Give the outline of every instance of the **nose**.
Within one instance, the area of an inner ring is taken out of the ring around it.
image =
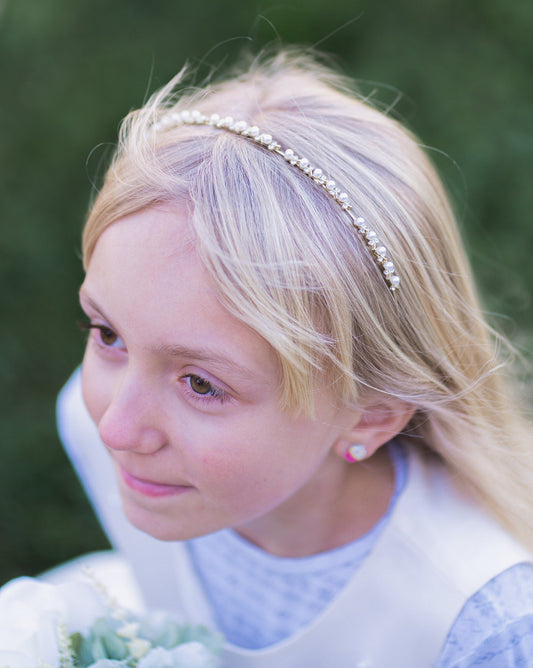
[[[143,454],[153,454],[166,445],[167,439],[162,420],[163,416],[159,406],[158,396],[155,388],[134,373],[127,371],[117,381],[112,398],[100,420],[98,427],[101,439],[112,450],[129,450]]]

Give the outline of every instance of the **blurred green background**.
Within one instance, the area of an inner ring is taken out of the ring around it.
[[[345,0],[276,3],[204,0],[0,0],[0,260],[1,294],[0,347],[0,583],[21,573],[33,574],[80,553],[107,545],[55,434],[54,407],[56,393],[81,359],[84,340],[74,324],[79,315],[76,293],[82,277],[79,259],[79,237],[93,181],[101,173],[122,117],[189,60],[202,74],[231,62],[245,46],[256,51],[271,42],[310,44],[334,55],[344,71],[362,80],[362,90],[389,105],[428,144],[453,196],[488,309],[495,313],[497,326],[530,350],[533,319],[531,311],[533,174],[533,2],[527,0]]]

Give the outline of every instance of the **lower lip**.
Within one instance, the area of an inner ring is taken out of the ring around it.
[[[178,486],[162,484],[159,484],[142,480],[133,476],[122,469],[120,469],[121,476],[125,484],[131,489],[149,497],[164,497],[178,495],[184,493],[192,488],[189,486]]]

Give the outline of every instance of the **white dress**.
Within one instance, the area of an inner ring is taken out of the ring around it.
[[[263,649],[249,650],[227,645],[223,665],[233,668],[281,668],[334,666],[338,668],[427,668],[435,664],[450,628],[467,600],[493,577],[515,564],[532,561],[531,556],[456,486],[444,467],[409,452],[407,484],[372,552],[341,592],[309,625],[285,640]],[[111,583],[119,597],[136,605],[140,595],[145,606],[172,610],[187,619],[215,626],[208,602],[194,571],[185,544],[158,541],[130,525],[122,511],[118,488],[110,461],[82,401],[79,374],[75,374],[62,392],[58,405],[58,421],[61,437],[111,542],[128,563],[113,558],[107,567],[116,570]],[[106,577],[105,559],[101,559],[101,568],[95,567]],[[61,578],[65,572],[55,572],[52,577]]]

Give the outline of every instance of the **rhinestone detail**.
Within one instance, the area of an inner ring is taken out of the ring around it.
[[[334,181],[325,175],[321,169],[312,165],[308,159],[299,157],[292,148],[283,148],[271,135],[261,132],[257,126],[250,126],[246,121],[240,120],[236,122],[231,116],[221,117],[218,113],[207,116],[197,111],[184,110],[179,112],[171,112],[152,125],[152,131],[164,131],[177,126],[188,125],[204,125],[226,130],[249,139],[284,158],[289,164],[296,167],[326,191],[326,192],[348,215],[354,228],[358,231],[377,265],[380,269],[390,291],[394,292],[399,288],[400,279],[385,247],[381,243],[376,233],[367,224],[364,218],[356,215],[353,211],[353,206],[347,193],[340,190]]]

